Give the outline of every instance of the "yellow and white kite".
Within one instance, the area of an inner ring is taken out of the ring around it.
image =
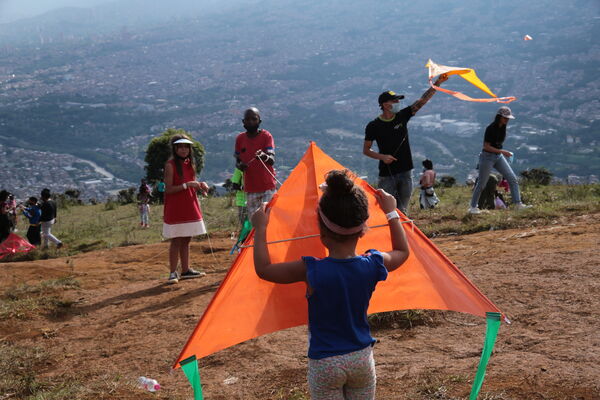
[[[474,70],[470,68],[453,67],[435,64],[430,58],[426,66],[429,70],[429,83],[435,90],[443,92],[465,101],[478,102],[488,102],[509,103],[517,99],[514,97],[497,97],[477,76]],[[462,93],[442,88],[433,84],[433,78],[441,74],[452,75],[458,75],[481,90],[493,97],[491,98],[472,98]]]

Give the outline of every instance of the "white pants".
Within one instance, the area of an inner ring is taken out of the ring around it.
[[[60,244],[61,242],[60,240],[53,235],[52,236],[51,230],[53,223],[54,225],[55,220],[54,219],[50,221],[43,221],[41,222],[42,232],[42,246],[47,248],[49,239],[52,242],[56,245]]]

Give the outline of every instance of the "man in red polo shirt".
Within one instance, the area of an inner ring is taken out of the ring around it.
[[[268,202],[276,191],[276,186],[275,171],[273,167],[274,161],[274,141],[272,136],[267,130],[259,128],[261,122],[259,109],[252,107],[244,111],[243,125],[246,131],[238,134],[235,145],[235,149],[236,167],[244,172],[244,190],[246,194],[248,215],[249,217],[261,206],[263,202]]]

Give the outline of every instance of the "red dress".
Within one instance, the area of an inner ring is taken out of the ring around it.
[[[194,188],[188,187],[187,189],[171,194],[165,193],[164,200],[164,212],[163,237],[167,238],[184,237],[190,237],[206,233],[206,229],[202,217],[200,206]],[[173,186],[181,185],[185,182],[194,181],[195,179],[194,171],[188,158],[182,164],[183,177],[180,177],[176,168],[175,161],[172,159],[167,162],[171,164],[173,172]]]

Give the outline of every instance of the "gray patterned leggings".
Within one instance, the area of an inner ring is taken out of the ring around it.
[[[308,366],[308,382],[311,400],[375,400],[376,376],[372,345],[365,348],[351,353],[319,359],[309,359]]]

